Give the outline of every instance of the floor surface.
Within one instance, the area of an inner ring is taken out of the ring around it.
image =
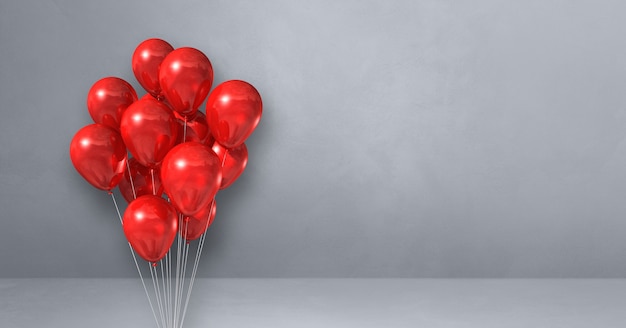
[[[626,280],[511,280],[389,279],[204,279],[196,281],[184,327],[269,327],[273,328],[322,327],[410,327],[445,328],[458,327],[524,327],[568,327],[626,327]],[[0,327],[88,327],[93,328],[156,327],[141,282],[136,279],[0,279]]]

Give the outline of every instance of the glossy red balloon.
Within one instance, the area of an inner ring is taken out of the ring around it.
[[[183,47],[175,50],[168,54],[161,64],[159,72],[159,80],[163,94],[174,110],[184,116],[193,115],[206,98],[211,88],[213,80],[213,71],[211,63],[205,54],[196,49],[188,47]]]
[[[209,204],[217,192],[221,183],[222,177],[221,164],[218,157],[208,146],[195,142],[186,142],[176,146],[168,153],[163,161],[161,168],[161,180],[165,191],[173,205],[182,213],[186,215],[190,215],[198,212]]]
[[[192,116],[187,117],[186,122],[185,122],[185,118],[175,112],[175,115],[180,126],[180,130],[179,137],[176,143],[183,143],[183,134],[185,138],[185,142],[193,141],[205,144],[208,142],[208,139],[212,138],[209,129],[205,114],[199,111]],[[186,124],[187,126],[185,131],[185,125]]]
[[[222,181],[220,189],[224,189],[228,187],[242,174],[246,167],[248,160],[248,152],[247,147],[244,143],[232,149],[228,149],[216,141],[212,147],[213,151],[217,154],[221,164],[222,164]]]
[[[162,97],[161,92],[161,88],[159,82],[159,68],[162,62],[168,54],[174,50],[172,46],[164,40],[155,38],[151,39],[148,39],[139,44],[135,50],[132,57],[132,70],[137,80],[145,90],[155,97],[158,98]]]
[[[137,100],[137,94],[131,85],[122,79],[115,77],[105,77],[94,84],[88,92],[87,101],[87,107],[91,117],[95,123],[103,124],[119,131],[121,118],[127,107]]]
[[[130,176],[128,168],[124,171],[124,178],[120,180],[119,187],[121,193],[125,199],[129,203],[137,197],[145,195],[155,195],[160,196],[163,192],[163,187],[160,180],[160,171],[158,167],[154,169],[154,189],[152,184],[153,178],[151,169],[142,165],[134,158],[128,158],[128,166],[130,169]]]
[[[228,148],[233,148],[242,144],[250,135],[259,123],[262,113],[262,102],[261,97],[257,90],[250,84],[244,81],[236,80],[231,80],[218,85],[209,96],[206,107],[206,113],[209,126],[212,134],[216,141]]]
[[[121,125],[121,135],[130,153],[143,165],[152,168],[156,167],[163,159],[167,153],[175,144],[178,137],[179,130],[179,126],[171,110],[164,104],[156,100],[146,98],[136,102],[127,109],[122,118]]]
[[[216,204],[214,199],[206,208],[192,216],[184,216],[182,225],[180,227],[180,232],[184,239],[189,240],[187,241],[198,239],[208,228],[213,223],[216,213]]]
[[[75,134],[70,144],[70,157],[73,164],[76,169],[82,177],[95,187],[99,189],[109,191],[115,187],[121,179],[126,168],[127,152],[121,137],[118,132],[107,126],[100,124],[92,124],[84,127]]]
[[[135,251],[145,260],[151,262],[156,262],[164,257],[174,241],[178,227],[178,221],[177,214],[173,206],[163,199],[163,198],[151,195],[144,195],[131,202],[128,206],[123,217],[123,228],[125,236]]]

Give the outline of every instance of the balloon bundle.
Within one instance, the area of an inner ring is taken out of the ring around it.
[[[248,154],[245,142],[259,123],[262,112],[262,102],[258,91],[248,82],[237,80],[226,81],[211,90],[213,79],[213,68],[207,56],[197,49],[186,47],[175,49],[166,41],[159,39],[148,39],[138,45],[132,56],[132,70],[139,83],[148,92],[140,100],[130,83],[116,77],[106,77],[96,82],[87,93],[87,108],[94,122],[80,129],[74,136],[70,145],[70,157],[78,173],[93,186],[109,193],[114,204],[158,328],[182,327],[208,228],[216,215],[215,196],[219,190],[227,188],[241,175],[247,164]],[[135,252],[148,263],[154,292],[148,292]],[[114,187],[119,187],[120,192],[129,204],[122,217],[113,192]],[[196,249],[191,273],[187,272],[190,246]],[[206,115],[199,110],[206,100]]]

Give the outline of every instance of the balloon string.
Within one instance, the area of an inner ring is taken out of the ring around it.
[[[167,300],[166,296],[165,298],[166,293],[166,289],[165,278],[163,260],[161,260],[159,265],[161,269],[161,281],[163,288],[163,295],[164,311],[165,321],[163,322],[167,323],[169,320],[169,308]]]
[[[172,253],[173,245],[168,251],[166,255],[167,262],[168,282],[168,288],[169,292],[168,295],[170,304],[174,303],[173,302],[172,295],[173,295],[172,288],[172,261],[173,263]],[[174,314],[172,310],[172,314],[169,323],[170,327],[173,327],[173,322]],[[167,201],[169,202],[170,201],[169,197],[167,197]]]
[[[162,305],[160,301],[160,295],[158,289],[158,283],[156,273],[157,272],[152,263],[148,263],[149,268],[151,275],[155,294],[155,298],[158,306],[159,312],[161,319],[163,323],[165,327],[165,323],[163,313]]]
[[[189,249],[190,245],[189,241],[184,240],[187,242],[184,242],[183,247],[183,265],[182,276],[185,277],[187,268],[188,258]],[[184,287],[184,280],[183,278],[183,283],[181,287],[180,294],[180,301],[178,305],[178,313],[180,313],[180,309],[182,305],[182,299]],[[188,219],[185,223],[184,233],[183,236],[187,236],[188,230],[188,221],[189,223]]]
[[[162,279],[163,289],[163,296],[165,312],[165,326],[168,327],[169,317],[169,305],[167,295],[167,269],[166,271],[167,263],[167,258],[164,256],[160,261]]]
[[[178,310],[177,312],[178,307],[177,305],[179,301],[179,292],[181,277],[180,278],[181,260],[181,235],[179,230],[177,235],[177,252],[176,275],[175,284],[174,317],[175,322],[177,322],[178,314]],[[179,214],[179,218],[178,225],[179,229],[182,225],[182,214]]]
[[[184,326],[183,325],[190,298],[191,293],[194,284],[200,257],[204,243],[204,239],[206,235],[206,231],[200,238],[199,244],[197,249],[191,276],[188,288],[184,307],[180,327]]]
[[[176,301],[174,305],[176,315],[174,319],[175,323],[178,323],[178,319],[180,316],[180,310],[179,305],[182,291],[184,287],[184,280],[185,276],[183,271],[184,265],[184,247],[185,247],[183,235],[183,227],[184,221],[183,216],[184,215],[180,214],[179,219],[179,231],[178,238],[179,236],[178,253],[178,257],[180,257],[179,274],[179,278],[177,282],[176,294],[175,297]]]
[[[130,179],[131,187],[133,194],[133,199],[136,199],[137,197],[135,188],[133,178],[129,164],[129,162],[127,159],[126,164],[127,168],[129,177]]]
[[[168,267],[169,275],[169,288],[170,290],[169,294],[170,300],[170,304],[172,304],[172,315],[170,319],[170,326],[174,328],[175,316],[176,318],[175,306],[176,302],[175,295],[176,295],[175,288],[177,288],[177,282],[178,276],[177,272],[178,268],[178,255],[175,260],[173,254],[175,246],[173,242],[167,254],[169,258],[169,263]],[[171,203],[169,196],[167,196],[167,201]],[[177,234],[177,240],[178,238],[178,232]]]
[[[172,303],[172,287],[171,283],[172,279],[171,272],[171,252],[167,251],[169,252],[166,255],[166,261],[168,281],[168,299],[170,306]],[[173,310],[170,310],[170,316],[169,323],[172,328],[173,326]]]
[[[174,280],[174,261],[173,248],[172,246],[169,257],[170,257],[169,261],[170,290],[170,300],[172,304],[175,304],[174,294],[174,290],[173,288],[175,287]],[[171,323],[171,327],[174,327],[175,309],[173,309],[172,314]]]
[[[155,275],[157,278],[157,289],[159,293],[159,299],[161,304],[163,308],[162,315],[163,316],[162,320],[165,326],[165,323],[166,325],[165,314],[166,309],[159,282],[158,273],[157,267],[153,265],[153,267],[155,271]],[[159,265],[160,266],[161,266],[160,262]]]
[[[195,258],[193,267],[186,298],[180,327],[183,325],[191,294],[197,273],[197,269],[199,264],[201,255],[210,221],[210,218],[214,204],[216,198],[213,198],[209,212],[207,221],[206,226],[204,232],[200,238]],[[228,154],[228,149],[226,148],[222,162],[222,169],[225,164],[226,158]]]
[[[123,222],[121,214],[119,210],[119,208],[114,195],[113,192],[109,191],[109,193],[111,196],[113,202],[116,209],[117,214],[121,224],[123,225]],[[132,246],[131,249],[132,251]],[[130,243],[129,244],[130,246]]]
[[[155,182],[154,174],[154,170],[155,169],[151,168],[151,175],[152,185],[153,195],[157,196],[156,195]]]
[[[205,231],[200,238],[195,258],[190,281],[183,311],[182,319],[181,324],[181,328],[185,317],[192,290],[195,280],[201,256],[209,225],[211,216],[213,211],[213,207],[215,202],[215,198],[213,198],[208,216],[206,225],[204,231]]]
[[[166,313],[166,318],[167,322],[166,326],[169,327],[171,326],[170,323],[172,315],[171,308],[171,302],[169,296],[169,282],[168,267],[169,263],[168,254],[167,252],[163,259],[164,265],[163,270],[164,268],[164,275],[163,273],[164,281],[164,295],[167,312]]]
[[[132,256],[138,272],[141,282],[145,292],[152,312],[158,328],[160,328],[160,326],[150,297],[143,277],[142,273],[140,269],[133,249],[129,242],[128,244],[129,248],[129,249]],[[112,198],[114,204],[121,224],[123,224],[122,217],[117,203],[114,195],[111,191],[110,194]]]
[[[222,165],[222,169],[224,167],[226,158],[228,154],[229,150],[228,148],[225,148],[224,157],[223,157],[221,165]]]
[[[184,234],[181,234],[181,277],[179,293],[180,293],[179,298],[178,307],[177,312],[178,310],[178,319],[180,319],[181,311],[180,312],[181,307],[182,299],[183,292],[185,288],[186,274],[186,262],[187,260],[185,256],[185,250],[187,245],[186,243],[186,239],[184,238]],[[181,215],[181,222],[183,226],[187,226],[184,215]]]
[[[185,254],[185,250],[188,245],[185,241],[184,237],[187,233],[188,221],[185,221],[184,218],[181,219],[180,234],[182,248],[181,251],[181,270],[180,272],[181,278],[179,281],[180,285],[178,290],[178,294],[176,296],[178,301],[175,305],[177,315],[174,322],[179,323],[180,314],[180,310],[182,301],[182,297],[184,289],[186,272],[186,262],[187,262]],[[184,217],[183,215],[180,216]]]

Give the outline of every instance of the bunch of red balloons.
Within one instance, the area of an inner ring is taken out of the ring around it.
[[[81,176],[95,187],[110,193],[117,186],[129,204],[123,216],[123,230],[131,245],[145,261],[156,262],[165,256],[178,233],[188,241],[199,238],[212,222],[216,210],[214,198],[218,191],[228,187],[241,175],[247,164],[248,154],[245,142],[259,123],[262,112],[262,101],[259,93],[251,84],[240,80],[225,81],[210,91],[213,83],[213,68],[207,56],[197,49],[186,47],[175,49],[166,41],[159,39],[148,39],[138,45],[132,56],[132,69],[136,78],[148,94],[139,99],[134,89],[128,82],[116,77],[105,77],[94,84],[87,94],[87,108],[94,122],[80,129],[74,136],[70,145],[70,156],[73,164]],[[199,110],[206,107],[206,114]]]

